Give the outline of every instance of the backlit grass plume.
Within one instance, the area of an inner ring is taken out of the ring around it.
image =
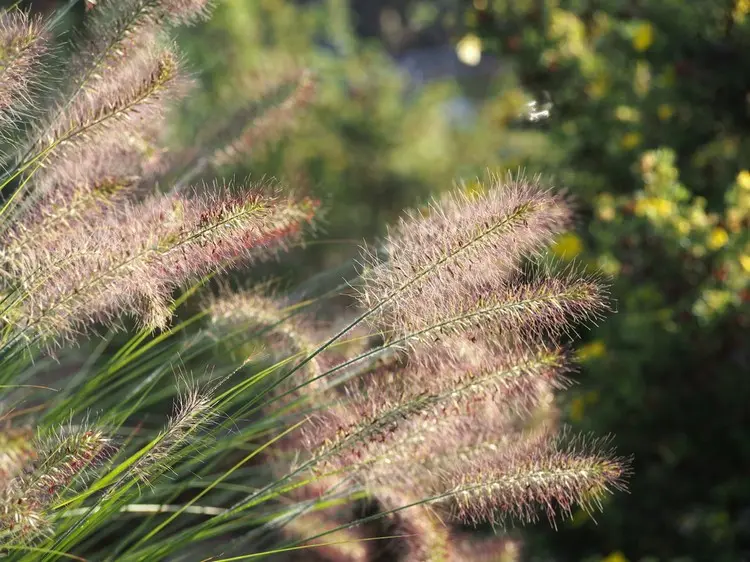
[[[0,480],[0,537],[17,537],[21,540],[35,539],[40,534],[51,532],[47,512],[57,497],[108,457],[113,449],[108,438],[99,431],[87,428],[64,427],[48,437],[35,439],[30,446],[35,458],[26,460],[14,476],[7,476]]]
[[[426,328],[431,329],[438,317],[442,320],[439,329],[450,330],[455,326],[449,319],[454,318],[456,323],[490,321],[506,317],[504,310],[524,312],[510,303],[514,300],[538,301],[540,306],[550,305],[563,311],[576,288],[557,286],[552,279],[540,280],[539,284],[522,286],[509,283],[517,273],[520,259],[540,250],[570,223],[570,211],[561,196],[542,188],[538,179],[509,178],[504,189],[493,189],[483,195],[459,192],[448,195],[419,212],[408,215],[387,238],[382,252],[389,260],[382,265],[375,256],[368,259],[360,298],[364,306],[375,308],[373,318],[398,335],[405,335]],[[509,303],[510,310],[498,306],[501,302]],[[499,178],[493,178],[494,183],[505,183]]]
[[[608,492],[623,489],[629,462],[614,455],[606,442],[557,432],[553,394],[570,385],[571,360],[566,341],[580,324],[599,320],[608,309],[606,292],[596,277],[543,262],[544,246],[569,223],[570,213],[565,202],[535,179],[492,177],[484,190],[468,195],[449,195],[422,212],[407,216],[387,238],[382,252],[369,251],[356,292],[363,313],[286,372],[282,385],[296,379],[299,394],[316,382],[315,398],[296,402],[303,429],[285,441],[283,451],[306,450],[307,456],[292,455],[291,468],[284,472],[284,454],[268,457],[281,481],[303,478],[300,489],[325,502],[334,488],[365,492],[384,520],[379,532],[394,537],[382,550],[395,559],[422,561],[479,560],[488,552],[459,545],[455,524],[532,522],[541,515],[553,522],[558,515],[570,516],[574,508],[599,509]],[[311,338],[298,333],[299,314],[268,314],[268,300],[229,295],[212,302],[208,310],[215,323],[240,321],[265,325],[269,346],[291,337],[291,349],[309,349]],[[346,337],[359,336],[364,325],[372,327],[369,340],[380,344],[342,355],[337,364],[316,365],[312,382],[306,369]],[[518,547],[500,537],[486,548],[511,560],[517,556]],[[280,412],[294,420],[295,404],[271,392]]]
[[[29,94],[29,86],[34,80],[33,67],[45,49],[43,26],[41,21],[18,10],[0,12],[0,128],[13,120],[30,103]]]
[[[193,0],[88,0],[84,23],[64,50],[54,44],[60,17],[38,20],[14,8],[0,12],[0,125],[9,137],[0,175],[0,556],[27,562],[76,559],[135,562],[157,560],[236,560],[281,555],[300,560],[446,562],[519,559],[520,541],[514,534],[475,537],[461,526],[489,523],[507,526],[599,508],[610,491],[623,489],[629,466],[603,441],[558,430],[555,394],[572,384],[570,340],[581,326],[600,320],[609,310],[606,292],[597,276],[550,262],[544,250],[573,220],[568,200],[537,177],[492,175],[469,191],[465,186],[405,216],[378,245],[365,251],[358,270],[322,295],[304,285],[285,292],[280,281],[253,286],[254,267],[300,245],[316,219],[319,202],[278,180],[224,181],[209,174],[254,155],[257,147],[277,139],[312,100],[324,75],[305,68],[276,69],[231,124],[210,124],[193,146],[168,149],[165,131],[171,109],[190,93],[189,67],[170,38],[172,28],[208,16],[209,2]],[[208,297],[192,296],[230,269],[236,275],[204,290]],[[195,381],[180,385],[183,371]]]
[[[449,526],[426,525],[431,510],[438,510],[447,521],[479,522],[534,521],[540,512],[552,519],[559,513],[569,515],[575,505],[587,510],[598,506],[608,491],[622,488],[628,464],[595,442],[577,439],[559,441],[554,434],[548,393],[569,385],[570,360],[560,343],[581,322],[598,320],[607,309],[606,294],[596,279],[569,269],[555,273],[554,267],[534,265],[547,242],[568,223],[570,214],[564,201],[541,186],[540,180],[523,178],[494,179],[483,193],[449,196],[401,222],[386,241],[383,262],[369,257],[358,290],[364,319],[384,334],[384,343],[363,356],[406,346],[407,352],[344,384],[345,394],[311,421],[302,441],[312,454],[307,464],[315,474],[338,474],[359,482],[388,511],[395,511],[400,524],[414,529],[408,560],[459,560],[449,547]],[[356,369],[356,357],[332,370]],[[426,535],[440,533],[441,540]]]
[[[215,188],[191,197],[179,196],[149,198],[138,204],[124,204],[98,216],[96,223],[77,221],[67,227],[64,235],[47,242],[43,232],[7,265],[9,283],[4,287],[11,307],[1,316],[9,328],[28,339],[49,338],[74,331],[92,321],[110,320],[123,312],[131,314],[151,329],[164,327],[170,316],[169,307],[172,291],[181,284],[217,269],[237,264],[238,260],[250,261],[269,257],[300,231],[302,225],[310,221],[315,207],[314,203],[251,190],[232,195],[229,188]]]

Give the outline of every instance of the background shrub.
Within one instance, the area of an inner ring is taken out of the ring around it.
[[[513,61],[523,85],[539,96],[548,91],[555,106],[544,133],[563,154],[553,172],[581,198],[586,221],[579,238],[565,238],[558,249],[603,268],[614,276],[618,314],[581,349],[585,364],[583,391],[568,404],[568,417],[586,427],[611,427],[621,445],[636,454],[632,495],[618,498],[597,525],[580,517],[571,522],[574,532],[550,536],[550,542],[573,558],[611,554],[613,560],[738,560],[748,556],[750,541],[750,488],[741,468],[750,462],[745,405],[750,397],[749,367],[750,199],[750,146],[747,135],[750,115],[750,82],[746,73],[736,71],[749,63],[750,27],[747,2],[496,2],[467,6],[466,18],[485,50]]]

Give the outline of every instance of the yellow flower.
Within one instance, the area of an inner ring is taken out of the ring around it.
[[[739,256],[739,261],[742,268],[746,273],[750,273],[750,254],[743,254]]]
[[[642,52],[648,49],[652,45],[654,38],[654,28],[650,22],[643,22],[638,24],[633,35],[632,44],[637,51]]]
[[[664,121],[669,119],[674,113],[674,109],[668,104],[660,104],[657,110],[657,114],[660,120]]]
[[[650,66],[646,61],[637,61],[633,79],[633,84],[634,92],[640,96],[645,96],[650,89],[651,82],[652,78]]]
[[[737,183],[742,189],[750,191],[750,171],[746,170],[742,170],[738,175],[736,181]]]
[[[552,9],[550,16],[550,21],[548,37],[557,41],[559,50],[564,57],[569,58],[580,58],[587,54],[588,48],[586,42],[586,27],[583,21],[572,12],[560,9]]]
[[[584,361],[590,359],[594,359],[602,357],[606,354],[606,344],[601,340],[595,340],[582,346],[578,349],[576,354],[579,361]]]
[[[637,200],[635,207],[635,212],[637,216],[658,217],[664,218],[674,213],[675,207],[673,201],[658,197],[647,197]]]
[[[457,56],[461,62],[469,66],[476,66],[481,62],[482,54],[482,43],[480,38],[473,34],[466,34],[458,43],[456,47]]]
[[[622,136],[621,142],[621,146],[626,150],[631,150],[640,144],[642,139],[640,134],[636,132],[630,132]]]
[[[603,558],[601,562],[629,562],[622,552],[616,551]]]
[[[715,227],[711,232],[708,238],[707,243],[707,247],[711,250],[717,250],[721,248],[726,245],[729,240],[729,236],[727,232],[724,228],[720,227]]]
[[[747,14],[750,13],[750,0],[736,0],[735,5],[733,11],[733,18],[738,22],[742,22]]]
[[[559,257],[566,259],[572,259],[581,253],[583,249],[583,244],[579,236],[573,233],[567,233],[560,236],[550,250]]]
[[[674,223],[675,228],[680,235],[685,236],[690,233],[691,229],[691,225],[689,221],[683,217],[678,217]]]
[[[657,215],[661,217],[665,217],[673,214],[675,210],[675,206],[673,202],[663,198],[655,198],[654,205],[654,210]]]
[[[629,106],[621,105],[616,108],[615,112],[615,116],[617,120],[624,122],[637,122],[640,117],[638,110]]]
[[[616,215],[616,211],[614,206],[600,206],[597,208],[597,212],[599,219],[605,222],[610,222],[614,219]]]
[[[724,290],[710,289],[704,291],[700,299],[693,306],[694,313],[698,316],[705,317],[710,317],[712,313],[725,311],[732,303],[733,295],[731,292]]]
[[[601,73],[590,82],[586,87],[586,93],[593,99],[600,99],[606,95],[609,89],[609,80],[607,76]]]
[[[570,419],[575,422],[578,422],[582,420],[584,416],[584,406],[585,400],[581,397],[576,397],[571,401],[570,408]]]

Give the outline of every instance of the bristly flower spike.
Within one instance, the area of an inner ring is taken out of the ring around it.
[[[36,62],[45,50],[43,25],[41,21],[18,9],[0,10],[0,127],[14,119],[16,115],[22,108],[30,103],[27,95],[29,86],[34,80]]]
[[[574,505],[587,510],[597,507],[608,492],[623,489],[630,465],[599,442],[555,437],[552,392],[567,387],[568,358],[560,339],[572,333],[577,323],[595,321],[609,308],[599,280],[571,269],[555,272],[549,267],[534,266],[545,247],[569,222],[571,211],[563,198],[542,188],[538,179],[519,178],[496,182],[486,192],[446,196],[423,212],[408,216],[386,240],[383,262],[371,257],[364,271],[358,295],[366,319],[386,337],[381,349],[407,347],[402,356],[373,370],[357,383],[346,383],[344,397],[303,431],[313,473],[348,475],[388,509],[397,511],[422,498],[447,520],[469,523],[535,520],[540,509],[552,522],[557,514],[571,515]],[[426,507],[405,509],[413,531],[408,560],[472,560],[476,552],[453,553],[454,541],[433,538],[435,527],[425,524]],[[490,545],[495,554],[513,560],[518,552],[501,544]]]
[[[366,267],[359,296],[363,307],[376,309],[375,324],[390,329],[405,330],[404,322],[411,316],[421,319],[432,317],[443,310],[434,310],[444,302],[453,302],[463,293],[475,299],[497,287],[503,287],[518,268],[522,259],[541,250],[556,234],[569,225],[571,212],[562,197],[542,187],[539,178],[509,177],[504,181],[492,177],[493,184],[483,193],[452,193],[431,204],[426,210],[408,215],[388,236],[383,253],[387,261],[381,264],[374,254],[365,257]]]
[[[72,427],[63,427],[50,437],[38,439],[35,444],[36,458],[24,472],[13,479],[0,491],[0,535],[5,533],[23,540],[31,540],[48,531],[48,510],[56,498],[78,479],[83,478],[92,470],[110,458],[115,449],[111,442],[100,430]]]
[[[152,443],[150,448],[142,458],[135,463],[133,470],[137,477],[148,483],[157,476],[165,471],[175,459],[189,444],[197,439],[200,433],[212,424],[218,415],[211,393],[211,388],[204,391],[192,384],[188,383],[174,404],[174,412],[164,428]]]
[[[70,334],[91,321],[112,320],[122,312],[131,313],[152,329],[163,327],[171,315],[169,305],[172,291],[181,284],[216,270],[272,257],[300,234],[303,226],[312,220],[316,205],[314,201],[281,196],[263,189],[236,193],[228,187],[218,187],[192,197],[180,195],[152,198],[138,205],[130,205],[112,210],[95,225],[80,223],[51,247],[39,243],[37,251],[24,253],[14,264],[12,279],[20,279],[22,284],[18,303],[1,318],[14,326],[26,337],[48,339]]]
[[[444,476],[442,488],[433,490],[434,495],[454,506],[455,516],[462,521],[473,524],[488,520],[503,524],[509,517],[526,522],[536,520],[539,507],[552,524],[558,515],[571,516],[575,505],[587,511],[600,508],[603,498],[614,490],[625,490],[624,482],[630,471],[628,459],[619,458],[606,448],[608,440],[594,440],[577,437],[569,441],[563,436],[549,439],[538,447],[529,449],[511,449],[495,458],[488,456],[457,466],[453,472]]]
[[[133,179],[142,175],[144,158],[138,142],[142,139],[154,141],[152,137],[163,121],[163,115],[172,102],[184,95],[188,84],[174,49],[153,44],[141,45],[130,57],[92,81],[86,90],[60,109],[54,110],[52,120],[42,124],[36,145],[31,149],[32,153],[41,155],[40,168],[33,171],[34,197],[44,197],[27,215],[26,221],[34,221],[34,217],[49,206],[64,207],[74,200],[97,195],[97,186],[108,179],[111,184],[120,181],[123,188],[134,184]]]

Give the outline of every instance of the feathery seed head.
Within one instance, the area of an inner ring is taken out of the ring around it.
[[[116,38],[123,44],[117,50],[122,52],[130,45],[136,44],[145,37],[159,33],[164,26],[173,26],[189,24],[206,17],[210,11],[213,1],[208,0],[99,0],[88,22],[93,36],[98,38],[101,43]]]
[[[27,97],[28,85],[34,81],[34,66],[45,50],[43,26],[41,21],[18,9],[0,10],[0,125],[14,118],[16,112],[29,103]]]
[[[75,78],[81,71],[85,78],[73,79],[72,92],[63,97],[31,130],[28,151],[30,161],[36,161],[25,174],[30,185],[14,209],[16,230],[38,223],[40,216],[60,214],[60,209],[70,205],[86,209],[93,220],[100,206],[90,201],[98,186],[107,181],[118,183],[123,189],[119,190],[121,199],[131,196],[140,179],[156,170],[155,159],[146,155],[154,144],[158,144],[166,109],[186,92],[188,83],[181,70],[179,59],[173,46],[164,46],[152,40],[136,47],[130,56],[115,61],[88,76],[85,71],[88,67],[83,63],[83,70],[71,72]]]
[[[67,233],[48,245],[41,242],[15,259],[12,279],[19,279],[17,306],[2,319],[30,338],[56,339],[60,334],[68,335],[92,321],[111,320],[123,312],[131,313],[152,329],[166,325],[170,315],[169,305],[172,291],[184,282],[201,277],[211,271],[270,257],[301,233],[302,225],[311,221],[316,203],[308,199],[295,199],[261,191],[234,193],[227,187],[216,188],[190,197],[179,195],[152,198],[136,205],[121,205],[102,215],[98,223],[77,222]]]
[[[194,386],[187,386],[179,396],[174,405],[174,411],[163,430],[153,442],[151,447],[146,453],[134,466],[134,470],[138,477],[147,482],[165,470],[180,453],[194,441],[198,439],[199,433],[212,423],[218,414],[213,402],[210,392],[204,392]]]
[[[376,472],[385,479],[393,478],[399,467],[408,465],[419,466],[419,460],[439,453],[444,447],[459,448],[466,444],[466,440],[477,435],[477,427],[494,425],[508,429],[509,417],[533,411],[545,397],[548,388],[560,388],[567,384],[564,373],[567,368],[566,356],[559,350],[538,349],[531,351],[517,350],[512,353],[475,345],[465,348],[464,363],[453,361],[432,369],[406,366],[392,377],[375,378],[364,390],[351,392],[347,400],[322,415],[320,426],[307,429],[307,444],[322,458],[327,469],[353,471],[372,481]],[[377,464],[382,465],[377,471],[371,466]]]
[[[69,190],[98,180],[103,176],[113,175],[106,167],[113,165],[114,171],[122,168],[124,162],[114,159],[122,154],[130,154],[135,150],[134,141],[145,133],[158,130],[166,108],[186,92],[189,82],[181,71],[181,65],[173,47],[153,44],[140,45],[132,55],[90,79],[85,89],[78,93],[69,104],[54,108],[50,117],[38,127],[38,140],[32,151],[44,156],[42,169],[35,172],[34,181],[42,194],[54,190]],[[138,175],[140,163],[131,157],[131,168],[126,175]]]
[[[405,434],[403,441],[391,443],[391,448],[384,447],[369,465],[362,468],[360,477],[369,489],[388,487],[396,489],[407,489],[423,497],[429,497],[441,490],[444,479],[462,471],[465,466],[478,462],[490,463],[489,459],[503,458],[509,451],[534,450],[553,436],[553,427],[549,425],[527,430],[520,419],[510,416],[484,418],[476,409],[461,416],[455,415],[437,419],[432,423],[426,423]]]
[[[30,540],[47,531],[48,509],[56,498],[77,480],[84,477],[92,470],[107,460],[115,449],[112,443],[101,431],[71,426],[62,428],[48,437],[38,438],[35,444],[36,459],[26,465],[22,474],[18,475],[0,490],[0,534],[6,533],[24,540]]]
[[[509,341],[518,343],[555,338],[568,331],[578,322],[598,320],[607,308],[600,285],[596,281],[573,272],[554,275],[541,275],[527,282],[516,279],[495,285],[476,286],[469,290],[458,282],[453,285],[446,284],[438,298],[406,300],[400,303],[398,309],[389,312],[388,324],[394,339],[402,339],[410,344],[430,347],[440,342],[442,337],[462,336],[471,340],[483,337],[490,333]]]
[[[549,439],[538,447],[511,450],[500,458],[479,458],[472,462],[463,464],[455,473],[446,477],[440,492],[446,494],[447,501],[455,503],[455,513],[459,519],[472,523],[489,520],[502,523],[508,518],[516,518],[522,521],[535,521],[540,508],[552,523],[558,513],[569,516],[575,504],[586,510],[601,508],[601,501],[611,491],[625,489],[624,480],[629,473],[629,462],[603,449],[606,442],[588,441],[580,437],[565,445],[558,439]]]
[[[409,327],[403,323],[412,315],[421,321],[440,312],[430,308],[446,301],[453,302],[463,294],[478,297],[494,288],[505,286],[510,275],[518,269],[521,259],[533,254],[550,242],[553,236],[570,223],[570,212],[561,197],[541,188],[538,177],[530,181],[523,177],[513,179],[509,177],[504,184],[495,178],[494,183],[484,194],[451,194],[432,204],[427,211],[411,214],[389,235],[385,245],[386,262],[380,264],[372,257],[365,258],[371,265],[363,272],[363,287],[359,296],[363,307],[376,307],[376,322],[380,327],[401,333]]]

